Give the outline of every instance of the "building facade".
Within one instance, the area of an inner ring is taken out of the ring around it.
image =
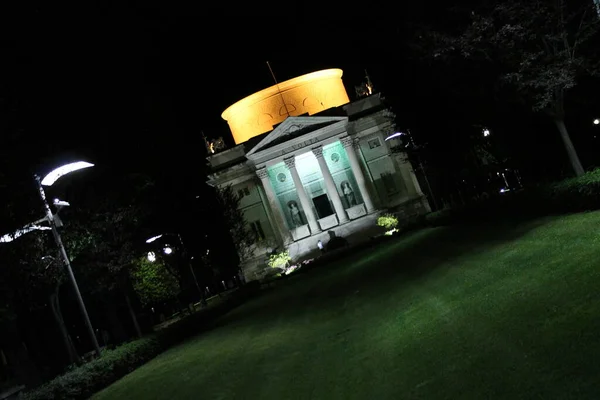
[[[260,279],[266,271],[267,254],[273,250],[288,250],[293,260],[312,257],[320,251],[317,246],[319,241],[326,244],[332,235],[344,237],[352,244],[367,239],[377,231],[376,220],[381,212],[392,209],[408,216],[428,212],[429,206],[406,155],[392,150],[394,139],[385,141],[394,131],[394,116],[378,93],[353,102],[349,101],[341,80],[342,70],[333,69],[305,75],[282,83],[248,97],[228,108],[223,114],[232,129],[237,146],[212,153],[207,158],[211,171],[208,184],[215,187],[231,186],[241,199],[240,204],[246,220],[258,238],[252,258],[244,262],[242,269],[247,281]]]

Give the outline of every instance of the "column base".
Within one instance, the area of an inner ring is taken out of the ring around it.
[[[311,226],[309,223],[310,233],[311,236],[322,232],[322,231],[318,225],[318,222],[316,222],[316,226]]]
[[[356,205],[349,208],[346,211],[348,214],[350,220],[353,220],[358,218],[367,214],[365,206],[361,202],[361,204]]]
[[[297,227],[291,231],[292,235],[293,241],[297,241],[306,237],[310,236],[310,230],[308,225],[304,225]]]
[[[327,230],[334,227],[339,225],[339,223],[336,214],[332,214],[332,215],[319,219],[318,222],[320,226],[322,231]]]

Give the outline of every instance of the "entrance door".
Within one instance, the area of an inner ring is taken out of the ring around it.
[[[326,193],[316,197],[312,199],[318,215],[318,219],[321,219],[333,214],[334,213]]]

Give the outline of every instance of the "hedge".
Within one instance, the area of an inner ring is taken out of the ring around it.
[[[24,393],[21,398],[27,400],[73,400],[86,399],[139,367],[169,348],[197,334],[208,327],[219,317],[258,293],[260,289],[259,283],[250,282],[225,297],[224,301],[213,307],[191,315],[176,322],[164,329],[148,336],[122,345],[113,350],[104,350],[101,357],[69,371],[38,387]]]
[[[600,169],[596,169],[581,176],[543,185],[534,186],[515,192],[509,192],[495,196],[485,201],[458,208],[442,210],[428,214],[424,221],[424,225],[435,226],[452,224],[462,222],[484,222],[492,220],[517,220],[569,213],[591,211],[600,209]]]

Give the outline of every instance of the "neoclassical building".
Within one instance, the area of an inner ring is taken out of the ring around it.
[[[246,261],[242,267],[247,280],[260,279],[265,273],[267,254],[272,249],[287,249],[294,260],[311,257],[318,252],[317,242],[327,243],[332,233],[345,238],[351,243],[367,239],[377,231],[376,220],[382,211],[392,210],[406,216],[424,213],[430,210],[406,154],[391,151],[396,139],[386,140],[394,131],[394,116],[379,93],[350,102],[341,78],[342,70],[329,69],[301,76],[278,84],[242,99],[225,110],[222,116],[229,124],[236,146],[217,149],[208,142],[210,154],[207,158],[211,171],[208,184],[215,187],[230,185],[240,197],[240,206],[248,223],[258,238],[252,259]]]

